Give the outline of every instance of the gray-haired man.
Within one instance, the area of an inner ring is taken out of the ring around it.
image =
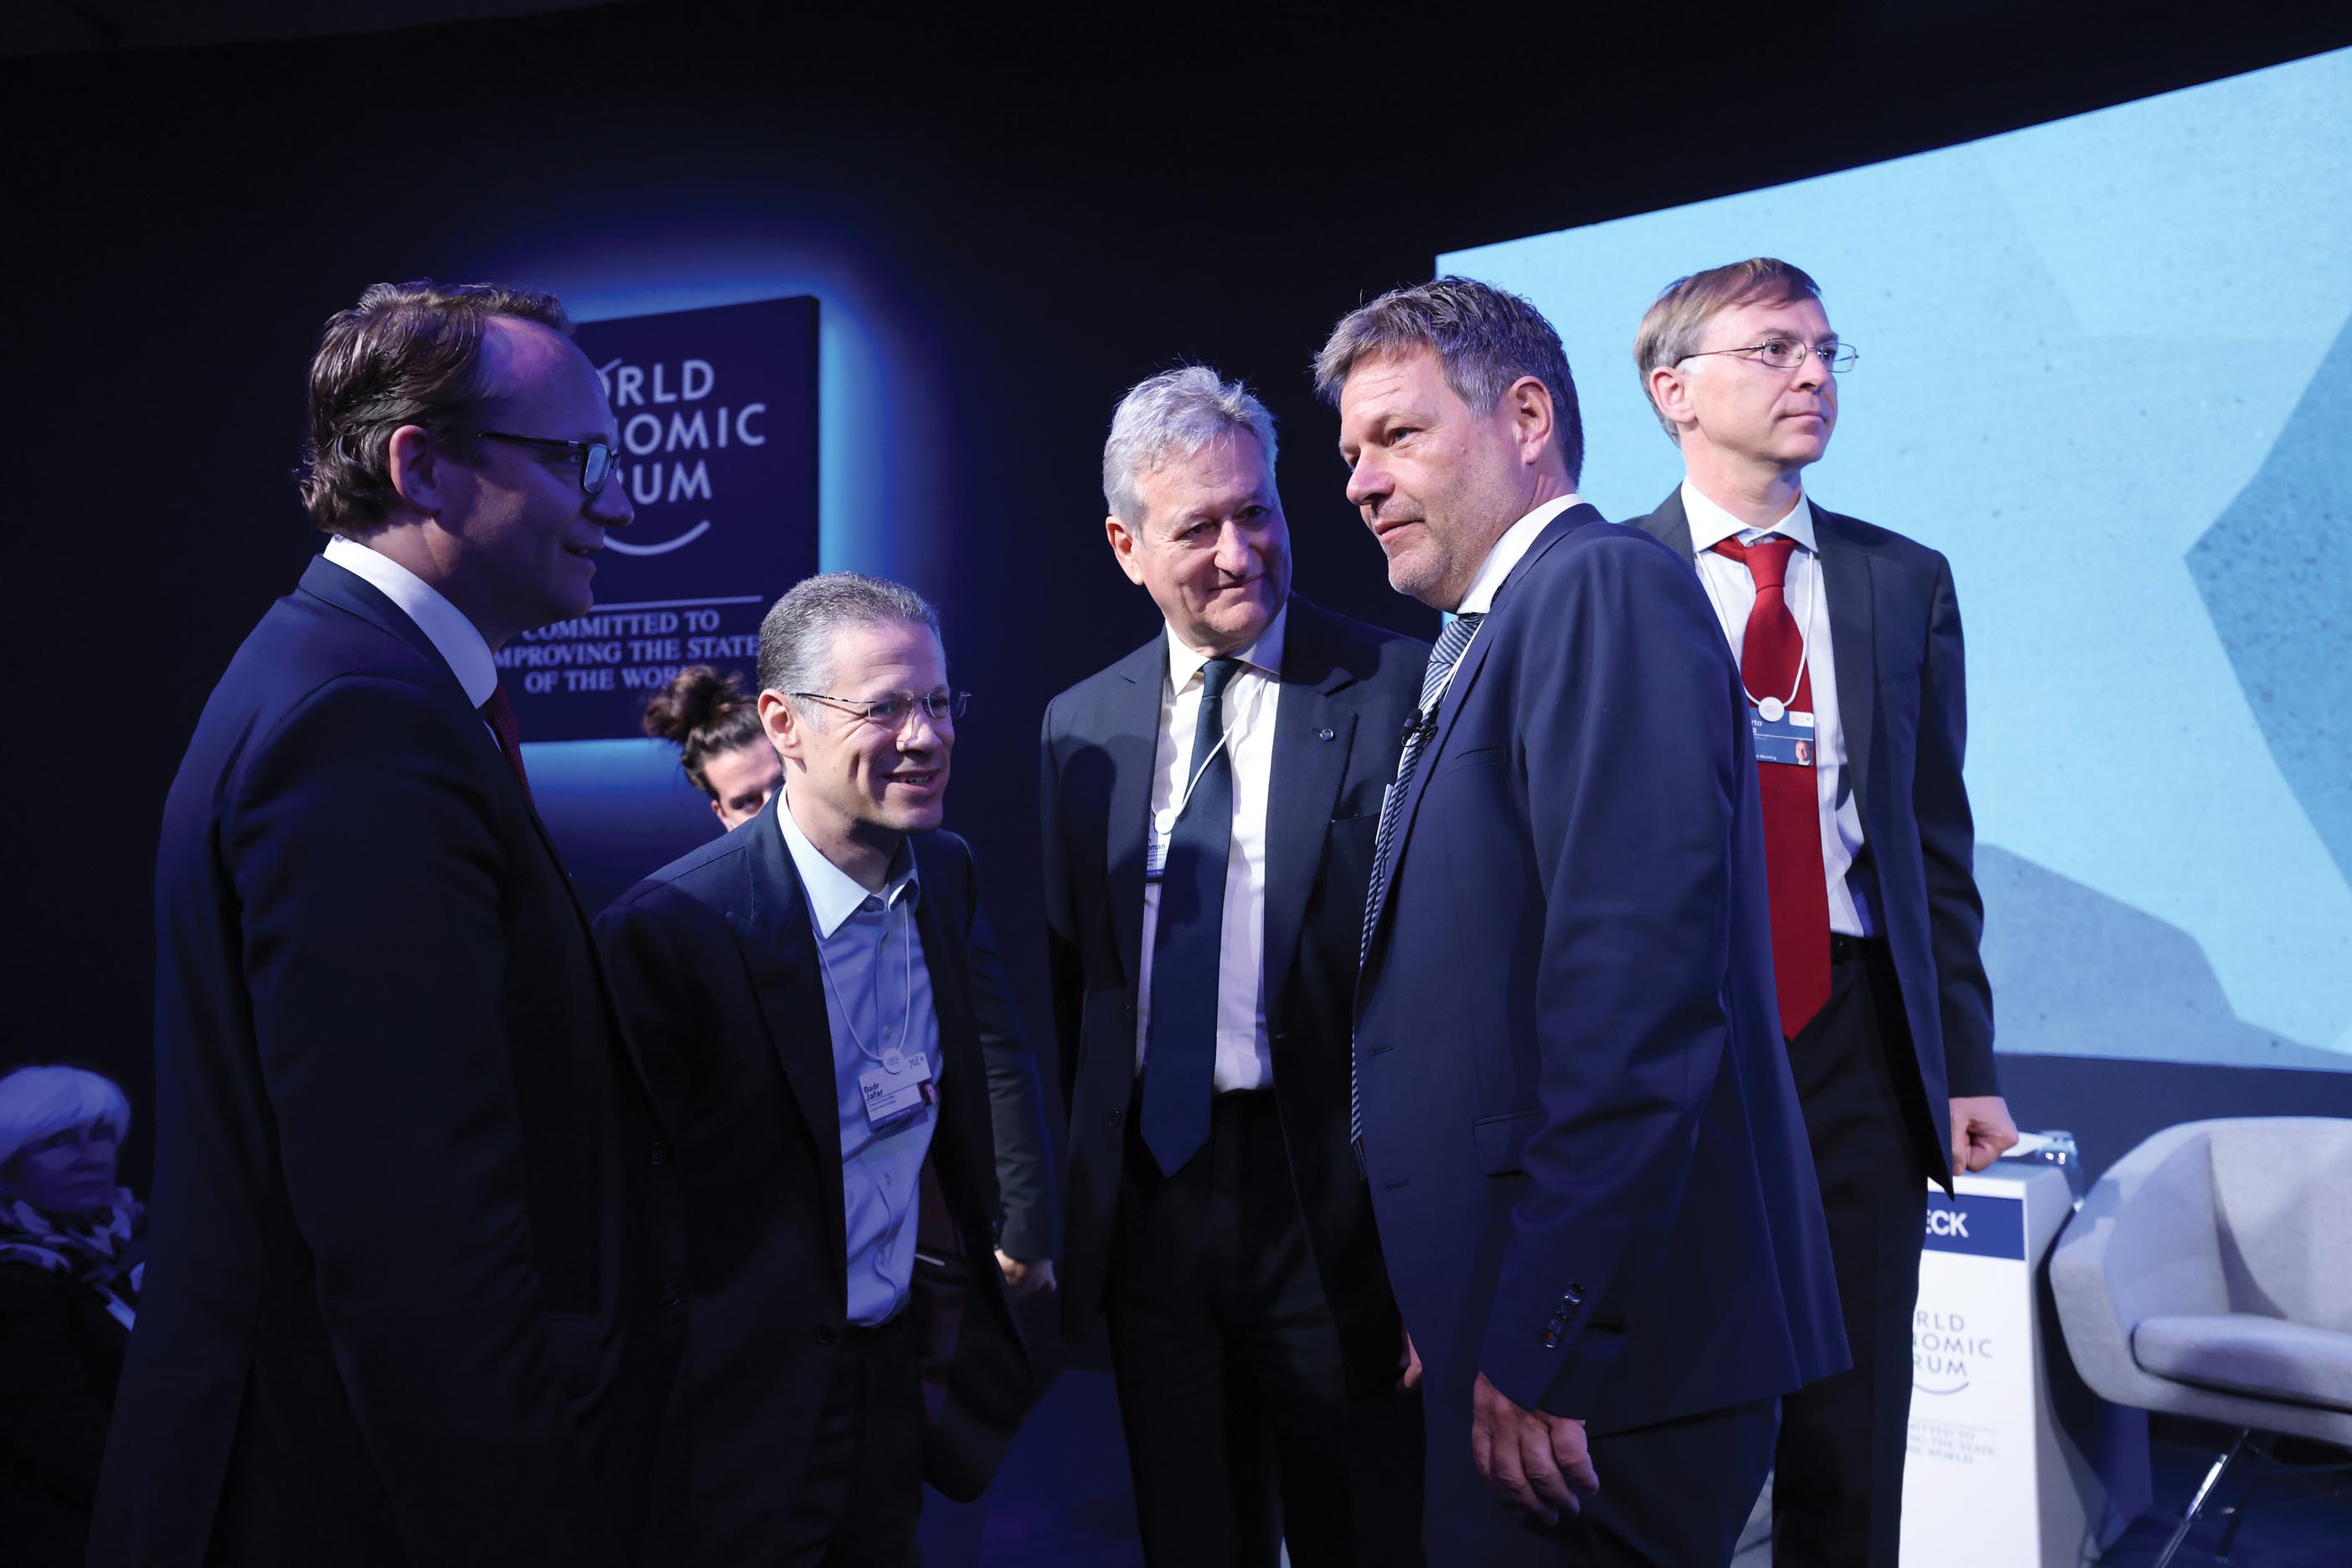
[[[1148,592],[1164,623],[1142,647],[1054,700],[1043,725],[1044,838],[1052,981],[1070,1134],[1063,1284],[1066,1331],[1076,1339],[1102,1310],[1108,1320],[1146,1556],[1153,1564],[1274,1564],[1280,1536],[1299,1565],[1415,1562],[1419,1554],[1420,1399],[1402,1384],[1400,1325],[1348,1136],[1348,1019],[1372,837],[1427,653],[1427,645],[1337,616],[1290,593],[1290,543],[1276,485],[1272,416],[1242,385],[1193,366],[1146,380],[1118,405],[1105,453],[1106,534],[1120,570]]]

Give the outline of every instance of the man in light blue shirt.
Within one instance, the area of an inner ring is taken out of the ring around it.
[[[962,695],[950,689],[934,612],[898,584],[835,573],[803,582],[762,622],[759,667],[761,725],[783,763],[784,788],[754,818],[641,882],[597,923],[621,1009],[672,1119],[686,1202],[692,1339],[672,1420],[690,1476],[684,1505],[657,1544],[678,1563],[911,1564],[924,1481],[965,1500],[984,1488],[1028,1400],[1029,1371],[994,1250],[1002,1217],[990,1080],[1026,1078],[1026,1102],[1043,1115],[1033,1067],[1002,998],[970,848],[940,826]],[[927,1408],[922,1379],[942,1366],[946,1388],[934,1415]]]

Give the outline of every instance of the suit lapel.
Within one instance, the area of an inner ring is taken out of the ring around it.
[[[973,1157],[974,1151],[993,1150],[986,1069],[969,989],[963,910],[952,903],[946,886],[947,873],[933,856],[919,856],[921,886],[916,907],[916,923],[930,985],[940,1054],[940,1132],[944,1134],[952,1176],[940,1182],[941,1193],[953,1205],[977,1190],[993,1190],[992,1159]]]
[[[1852,781],[1859,810],[1867,814],[1866,792],[1878,691],[1874,663],[1874,574],[1872,559],[1845,531],[1844,519],[1815,507],[1816,535],[1830,620],[1839,716],[1844,743],[1846,777]]]
[[[1345,776],[1358,717],[1355,708],[1335,694],[1356,683],[1354,673],[1338,665],[1320,610],[1294,595],[1286,626],[1267,804],[1264,968],[1266,1016],[1283,1017],[1284,993],[1327,839],[1327,826]]]
[[[321,555],[313,559],[300,580],[300,588],[316,597],[369,622],[409,647],[426,666],[426,684],[457,709],[476,720],[495,754],[499,744],[463,690],[446,660],[420,626],[371,583]],[[593,949],[593,926],[557,845],[529,795],[500,755],[500,786],[515,791],[577,918],[583,934]],[[596,966],[600,997],[626,1061],[650,1101],[658,1102],[634,1043],[618,1025],[619,1013],[600,962]]]
[[[1105,745],[1112,752],[1106,829],[1107,888],[1116,947],[1128,984],[1134,988],[1139,976],[1150,794],[1166,671],[1164,635],[1123,660],[1115,669],[1123,683],[1113,689]]]
[[[1377,949],[1380,929],[1386,926],[1391,900],[1389,894],[1402,863],[1422,798],[1468,693],[1473,689],[1488,651],[1496,643],[1494,633],[1498,617],[1505,614],[1514,589],[1538,560],[1576,530],[1604,520],[1595,508],[1585,504],[1567,510],[1547,525],[1498,588],[1490,612],[1464,653],[1438,704],[1434,729],[1417,763],[1400,815],[1388,858],[1373,946]]]
[[[845,1258],[845,1218],[836,1084],[828,1013],[808,902],[775,817],[784,798],[779,790],[753,823],[751,852],[740,858],[744,883],[725,915],[737,935],[768,1035],[768,1041],[812,1137],[825,1193],[824,1207],[834,1243],[832,1257]]]
[[[1679,484],[1652,514],[1642,521],[1641,527],[1670,546],[1685,562],[1694,559],[1693,541]]]

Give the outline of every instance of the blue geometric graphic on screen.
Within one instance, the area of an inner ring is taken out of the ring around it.
[[[2187,560],[2272,753],[2341,872],[2352,879],[2352,321],[2347,321],[2254,478],[2189,551]]]
[[[1680,462],[1642,395],[1629,349],[1642,311],[1673,277],[1748,255],[1782,255],[1821,279],[1832,324],[1862,351],[1830,455],[1807,479],[1821,503],[1892,526],[1947,553],[1966,619],[1970,725],[1968,776],[1980,841],[2098,899],[2077,914],[2121,910],[2179,936],[2216,985],[2210,1008],[2149,1012],[2128,1043],[2107,1026],[2116,999],[2097,983],[2042,988],[2015,964],[2103,978],[2133,971],[2111,921],[2063,925],[2039,918],[2052,884],[2024,877],[1986,888],[1988,947],[2003,1048],[2218,1061],[2274,1058],[2277,1047],[2303,1042],[2352,1071],[2352,882],[2317,825],[2328,797],[2290,773],[2273,734],[2307,710],[2259,713],[2258,681],[2240,682],[2244,628],[2212,615],[2189,552],[2257,478],[2299,408],[2319,444],[2352,445],[2342,402],[2305,395],[2338,344],[2352,277],[2352,50],[1920,156],[1684,207],[1440,257],[1437,265],[1528,293],[1559,329],[1578,377],[1590,450],[1581,492],[1612,518],[1646,512],[1680,479]],[[2298,728],[2324,772],[2327,730]],[[2007,1007],[2012,988],[2038,998],[2029,1015]]]

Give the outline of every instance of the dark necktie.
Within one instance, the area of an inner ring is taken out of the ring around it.
[[[1793,1038],[1824,1005],[1830,994],[1829,918],[1816,773],[1813,766],[1759,763],[1759,788],[1765,839],[1776,987],[1784,1035]],[[1802,634],[1786,602],[1785,580],[1797,541],[1776,533],[1745,546],[1729,537],[1713,546],[1717,552],[1746,564],[1757,590],[1742,641],[1741,678],[1751,703],[1773,700],[1793,711],[1813,713],[1814,704]]]
[[[1486,616],[1483,612],[1457,616],[1443,628],[1427,660],[1415,721],[1404,741],[1396,776],[1385,798],[1376,833],[1373,861],[1360,944],[1360,967],[1366,956],[1384,903],[1392,842],[1420,757],[1433,726],[1435,703]],[[1351,1142],[1360,1146],[1362,1131],[1360,1098],[1351,1049],[1349,1132]]]
[[[1192,755],[1182,779],[1191,784],[1168,841],[1157,910],[1141,1121],[1142,1139],[1163,1173],[1175,1173],[1207,1141],[1221,972],[1223,908],[1234,803],[1229,747],[1223,746],[1223,694],[1242,667],[1239,659],[1212,658],[1202,668],[1203,686]]]
[[[520,744],[515,708],[506,689],[500,682],[478,710],[497,736],[501,751],[521,785],[527,799],[530,799],[531,792],[520,748]]]

